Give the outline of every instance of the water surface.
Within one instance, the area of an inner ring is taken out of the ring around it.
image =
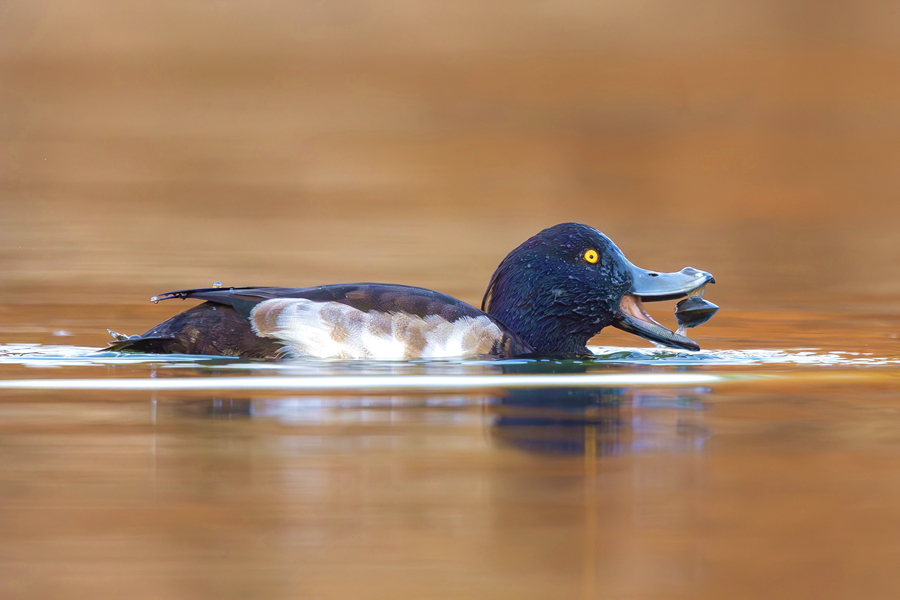
[[[889,332],[857,326],[854,336],[820,336],[820,346],[735,348],[692,353],[653,348],[595,346],[596,359],[576,361],[477,360],[389,362],[307,360],[281,363],[205,357],[110,354],[79,342],[97,339],[80,331],[110,324],[94,315],[76,319],[70,306],[58,313],[75,324],[75,332],[31,332],[32,342],[0,345],[0,590],[4,596],[169,597],[550,597],[757,597],[777,588],[784,597],[890,596],[900,585],[890,574],[898,560],[900,472],[900,353]],[[756,315],[759,332],[779,326],[781,346],[810,341],[803,327],[786,328],[784,315]],[[751,315],[732,315],[711,331],[704,345],[720,343],[716,333]],[[2,339],[27,338],[20,321],[6,321]]]

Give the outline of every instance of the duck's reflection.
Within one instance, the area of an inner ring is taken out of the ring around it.
[[[702,410],[701,395],[710,391],[704,388],[685,390],[637,390],[623,387],[598,389],[564,388],[537,390],[512,390],[499,400],[491,429],[492,438],[499,443],[526,451],[548,454],[585,454],[610,455],[654,451],[694,451],[702,448],[710,433],[701,423],[697,411]]]
[[[496,396],[299,397],[270,399],[220,398],[187,401],[176,404],[176,415],[180,417],[226,420],[250,419],[276,421],[283,425],[386,425],[417,428],[417,435],[428,434],[428,427],[450,426],[486,429],[493,443],[499,446],[535,453],[557,455],[593,454],[599,456],[654,452],[689,452],[701,450],[711,433],[703,424],[703,395],[710,391],[705,388],[682,388],[654,389],[618,387],[586,389],[582,388],[515,389]]]
[[[658,451],[696,451],[703,447],[710,433],[702,424],[703,395],[709,392],[709,388],[670,386],[650,389],[637,387],[513,389],[498,399],[494,410],[496,414],[491,426],[491,437],[500,444],[531,452],[550,454],[577,454],[616,455],[626,453]],[[566,374],[604,371],[609,367],[589,361],[543,360],[503,365],[503,373]]]
[[[429,427],[442,426],[470,427],[488,431],[491,440],[498,445],[534,453],[564,455],[578,454],[603,455],[655,452],[690,452],[702,449],[710,434],[704,423],[702,396],[710,392],[709,388],[676,386],[644,387],[598,387],[516,388],[487,395],[476,393],[413,393],[366,395],[273,397],[267,398],[225,397],[187,400],[176,404],[177,416],[224,420],[247,419],[276,421],[285,425],[391,425],[396,435],[429,435]],[[567,374],[606,371],[610,368],[590,361],[544,360],[501,363],[498,367],[506,374]],[[403,425],[414,429],[401,431]]]
[[[253,413],[253,400],[246,398],[226,397],[218,398],[187,400],[175,403],[175,413],[182,417],[201,417],[217,419],[230,419],[251,417]]]

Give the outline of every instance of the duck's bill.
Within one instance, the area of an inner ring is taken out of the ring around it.
[[[697,352],[700,348],[697,343],[687,337],[671,331],[657,322],[643,309],[641,299],[631,294],[625,294],[622,300],[613,326],[629,333],[636,335],[652,342],[670,347],[679,348]]]
[[[671,331],[654,320],[643,308],[643,301],[661,301],[678,299],[690,295],[701,295],[705,285],[716,282],[710,273],[687,267],[676,273],[662,273],[641,269],[631,265],[633,280],[632,289],[622,297],[614,326],[622,330],[661,345],[693,351],[700,349],[698,344],[685,336]]]
[[[678,272],[664,273],[641,269],[629,264],[633,281],[630,293],[646,302],[672,300],[682,298],[702,288],[706,285],[716,283],[711,273],[687,267]]]

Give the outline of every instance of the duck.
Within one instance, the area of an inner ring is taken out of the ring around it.
[[[437,291],[404,285],[375,283],[330,284],[304,288],[274,287],[213,287],[170,291],[150,298],[153,303],[175,299],[203,301],[139,335],[127,336],[110,331],[115,339],[104,351],[167,354],[211,355],[265,359],[325,358],[330,359],[439,359],[483,356],[503,359],[518,357],[590,357],[586,342],[610,325],[662,346],[692,351],[700,350],[696,342],[659,324],[644,310],[643,303],[678,299],[697,295],[716,280],[710,273],[689,267],[669,273],[641,269],[630,263],[611,239],[593,227],[578,223],[563,223],[542,230],[511,251],[498,266],[489,281],[480,309]]]

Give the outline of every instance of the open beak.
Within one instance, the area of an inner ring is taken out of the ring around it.
[[[633,278],[632,287],[622,298],[613,326],[661,345],[693,351],[698,351],[700,346],[690,339],[666,328],[653,319],[643,308],[643,302],[649,302],[679,299],[687,296],[702,295],[705,286],[710,283],[714,284],[715,280],[710,273],[687,267],[678,272],[670,273],[662,273],[641,269],[629,263]]]

